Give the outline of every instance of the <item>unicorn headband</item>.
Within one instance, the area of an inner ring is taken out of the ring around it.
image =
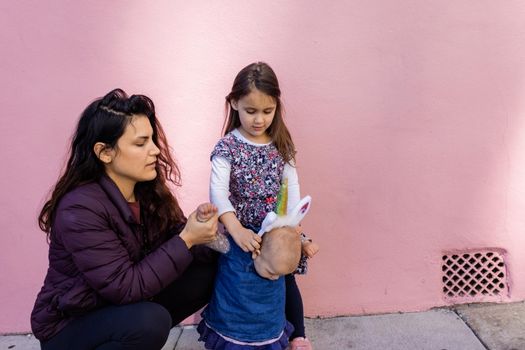
[[[306,196],[299,201],[289,212],[287,212],[288,196],[288,180],[286,177],[282,182],[278,196],[278,200],[276,208],[276,212],[268,212],[261,225],[261,227],[258,233],[261,237],[266,233],[276,228],[288,226],[293,227],[297,226],[305,216],[309,210],[311,203],[311,196]]]
[[[288,180],[286,177],[282,182],[278,196],[278,200],[276,208],[276,212],[268,212],[262,223],[258,234],[262,237],[265,233],[270,231],[275,228],[288,226],[293,227],[297,226],[304,217],[310,208],[311,200],[311,196],[306,196],[298,202],[298,204],[287,213],[288,193]],[[222,232],[217,232],[217,239],[212,242],[205,244],[210,248],[222,253],[228,252],[230,248],[230,244],[227,237]]]

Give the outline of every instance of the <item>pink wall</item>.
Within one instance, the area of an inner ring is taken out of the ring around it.
[[[1,199],[0,272],[0,333],[29,331],[29,313],[47,267],[46,241],[36,225],[36,215],[64,160],[65,146],[80,112],[90,100],[116,87],[153,97],[183,171],[184,188],[178,192],[186,212],[207,199],[208,153],[219,136],[223,120],[223,99],[240,67],[261,59],[272,64],[281,80],[287,112],[287,121],[300,152],[298,160],[303,192],[314,197],[314,206],[303,226],[323,246],[307,277],[300,279],[308,316],[324,316],[421,310],[445,304],[441,294],[441,254],[450,249],[497,247],[506,249],[512,294],[501,301],[525,299],[525,255],[525,124],[524,80],[525,66],[525,3],[517,1],[460,0],[446,3],[411,0],[379,1],[214,1],[119,2],[21,1],[0,3],[0,75],[2,79],[0,102],[4,116],[0,118],[2,167],[0,182]]]

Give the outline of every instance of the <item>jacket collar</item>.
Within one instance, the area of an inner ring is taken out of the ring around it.
[[[98,182],[111,201],[117,208],[120,214],[128,223],[137,224],[133,214],[127,202],[120,191],[117,186],[107,175],[103,175]]]

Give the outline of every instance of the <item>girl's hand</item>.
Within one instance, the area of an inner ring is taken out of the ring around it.
[[[319,250],[319,246],[315,243],[310,241],[306,241],[302,243],[302,250],[303,254],[309,258],[312,258]]]
[[[239,247],[245,252],[251,252],[257,255],[260,250],[260,245],[262,238],[251,230],[241,226],[233,232],[230,232],[231,236]],[[254,256],[252,253],[252,258]]]
[[[234,240],[237,245],[245,252],[252,252],[252,258],[255,258],[260,252],[260,243],[262,242],[262,238],[251,230],[244,227],[242,225],[236,217],[234,212],[227,212],[221,215],[220,219]]]
[[[217,210],[214,206],[211,207],[204,205],[206,207],[205,214],[207,221],[202,222],[202,217],[197,221],[197,211],[192,212],[188,218],[187,222],[179,237],[184,240],[188,249],[195,245],[208,243],[213,241],[217,238],[218,222]],[[201,211],[200,214],[202,214],[202,204],[198,210]]]

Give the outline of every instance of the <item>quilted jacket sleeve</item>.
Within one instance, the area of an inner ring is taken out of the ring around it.
[[[55,232],[74,262],[77,268],[91,288],[108,301],[115,304],[125,304],[147,299],[155,295],[181,275],[194,258],[182,239],[177,234],[171,238],[138,262],[133,261],[126,246],[128,242],[111,228],[110,219],[104,205],[91,197],[86,196],[80,199],[64,205],[59,208],[55,221]],[[123,221],[117,221],[114,225],[128,225]]]

